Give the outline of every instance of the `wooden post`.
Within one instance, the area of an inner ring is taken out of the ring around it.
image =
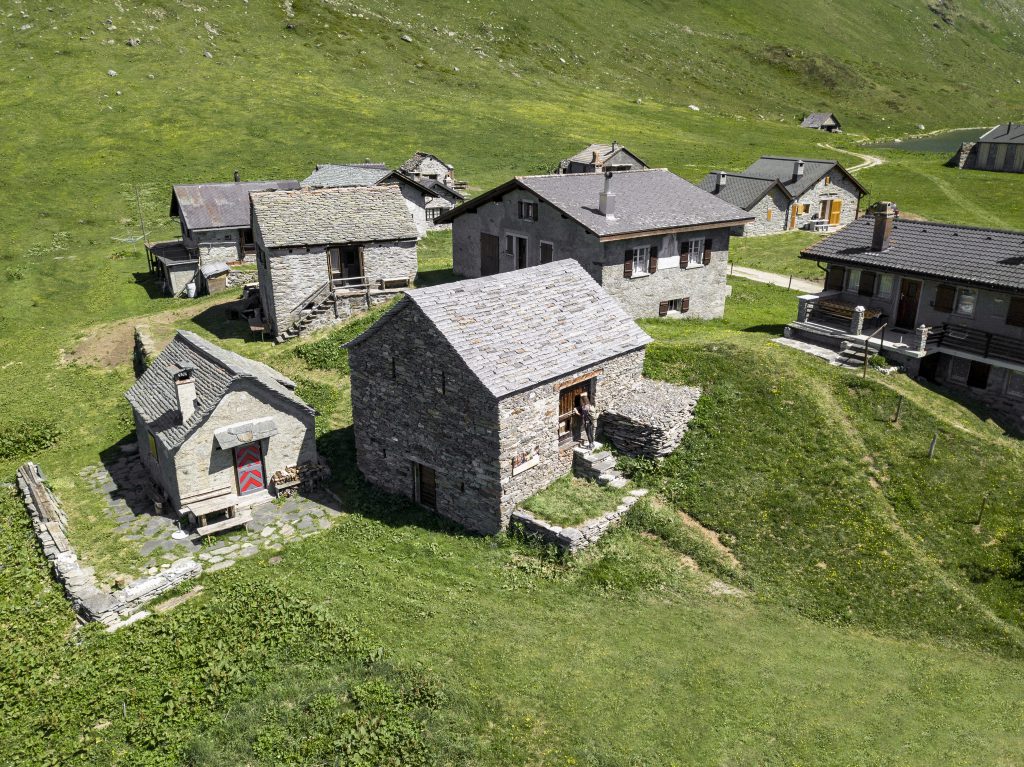
[[[938,432],[936,432],[933,437],[929,450],[929,460],[933,459],[938,437]]]
[[[869,353],[868,340],[870,339],[865,339],[864,346],[864,352],[863,375],[863,379],[866,379],[868,370]]]
[[[895,412],[893,423],[898,423],[900,416],[902,407],[905,399],[903,395],[900,395]]]
[[[788,289],[792,290],[792,285],[793,277],[791,274],[789,277]]]

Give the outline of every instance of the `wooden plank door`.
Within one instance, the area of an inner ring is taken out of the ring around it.
[[[835,226],[840,224],[840,216],[842,205],[842,200],[836,199],[831,201],[829,212],[829,226]]]
[[[790,216],[789,229],[796,229],[797,225],[797,204],[793,203],[791,206],[791,212]]]
[[[234,448],[234,454],[239,495],[244,495],[262,490],[266,487],[264,469],[261,450],[259,443],[251,443]]]
[[[431,468],[415,462],[414,466],[415,500],[419,503],[433,510],[436,510],[436,474],[435,470]]]
[[[895,325],[901,328],[913,329],[915,325],[921,289],[921,282],[903,279],[900,285],[900,292]]]
[[[480,241],[481,276],[487,276],[497,274],[500,269],[500,238],[496,235],[481,232]]]

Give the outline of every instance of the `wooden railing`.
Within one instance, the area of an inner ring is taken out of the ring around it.
[[[928,335],[928,341],[942,347],[962,351],[982,357],[1004,360],[1024,365],[1024,341],[958,325],[944,324],[939,328],[932,328]]]

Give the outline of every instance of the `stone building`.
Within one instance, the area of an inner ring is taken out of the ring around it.
[[[752,236],[802,229],[822,232],[832,231],[847,225],[858,217],[860,200],[868,192],[851,174],[836,161],[781,157],[763,156],[741,173],[712,171],[697,185],[703,190],[748,211],[755,219],[735,233]]]
[[[140,459],[164,503],[183,517],[195,522],[202,534],[244,524],[252,517],[247,510],[270,499],[280,490],[302,482],[315,482],[324,472],[317,453],[314,432],[315,411],[295,394],[295,384],[272,368],[219,347],[188,331],[180,331],[125,394],[133,410]]]
[[[426,176],[416,177],[401,169],[390,171],[384,165],[364,163],[356,165],[318,165],[313,173],[302,182],[303,188],[322,188],[384,185],[397,185],[405,199],[420,237],[436,227],[435,219],[465,199],[462,193]]]
[[[975,142],[964,142],[949,164],[962,168],[995,171],[1024,173],[1024,123],[1009,123],[996,126],[984,134]]]
[[[454,167],[432,154],[418,151],[396,169],[405,175],[421,182],[430,181],[435,181],[449,188],[455,188],[459,185],[454,176]]]
[[[582,173],[518,177],[473,199],[437,219],[452,223],[454,272],[467,277],[485,276],[567,259],[575,259],[634,317],[721,317],[730,291],[726,278],[730,231],[752,220],[748,213],[699,189],[663,168],[602,174]]]
[[[352,403],[358,465],[367,481],[392,493],[407,496],[476,532],[488,534],[504,529],[515,506],[570,470],[579,427],[573,410],[581,393],[587,393],[598,412],[642,395],[644,350],[650,339],[577,262],[567,259],[525,270],[410,291],[371,328],[348,344],[351,373]]]
[[[575,155],[560,162],[558,173],[590,173],[606,171],[641,170],[650,167],[625,147],[614,141],[610,144],[592,144],[582,150]]]
[[[800,127],[814,129],[832,133],[842,133],[841,125],[833,113],[829,112],[815,112],[807,115],[800,123]]]
[[[891,203],[885,203],[875,217],[866,217],[803,251],[802,257],[829,265],[824,292],[799,297],[798,319],[789,325],[787,334],[821,344],[863,349],[865,345],[904,366],[907,372],[965,393],[988,404],[1016,432],[1024,429],[1024,233],[898,219]]]
[[[260,288],[260,320],[276,341],[282,341],[318,327],[322,327],[389,298],[412,283],[417,273],[416,229],[401,191],[393,185],[365,187],[342,187],[252,194],[252,224],[258,252],[257,263]]]

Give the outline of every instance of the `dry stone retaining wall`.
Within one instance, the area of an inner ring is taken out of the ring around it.
[[[577,526],[562,527],[538,518],[531,513],[522,509],[517,509],[511,514],[510,526],[514,528],[518,527],[524,534],[555,546],[563,553],[577,553],[599,540],[609,529],[618,524],[632,506],[649,491],[645,489],[639,489],[631,492],[616,509],[598,517],[590,519]]]
[[[41,469],[29,461],[17,470],[17,480],[36,535],[46,557],[53,566],[55,578],[63,585],[66,596],[82,622],[97,621],[114,628],[124,624],[126,619],[155,597],[202,573],[202,565],[190,558],[179,559],[163,572],[135,581],[124,589],[111,592],[100,588],[96,583],[93,569],[81,565],[66,536],[67,519],[55,496],[45,485]]]
[[[600,414],[598,426],[600,434],[620,451],[632,456],[661,457],[670,454],[681,441],[687,430],[701,392],[699,388],[679,386],[665,382],[642,378],[640,384],[626,397],[621,398],[610,405]]]

